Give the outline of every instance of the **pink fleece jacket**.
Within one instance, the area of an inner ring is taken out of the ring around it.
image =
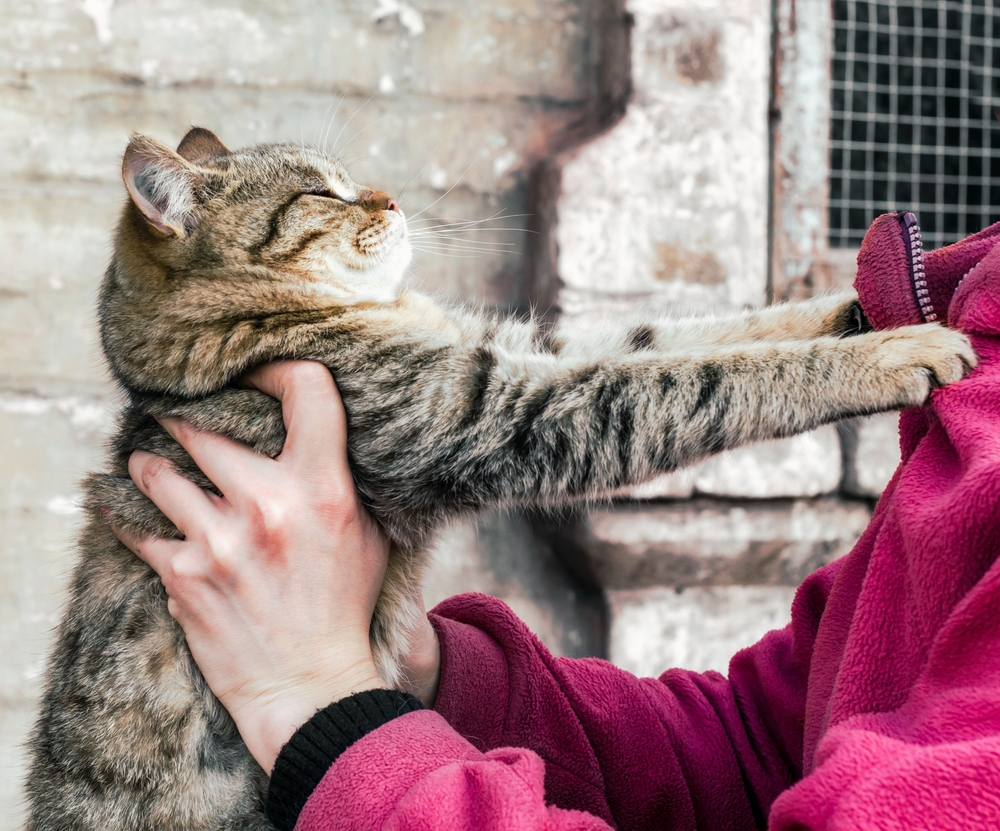
[[[928,406],[902,414],[902,462],[862,539],[847,557],[811,575],[798,590],[789,626],[734,656],[727,676],[670,670],[658,679],[638,679],[600,660],[554,659],[502,602],[468,594],[442,603],[431,616],[442,642],[442,681],[435,711],[418,711],[393,719],[350,746],[333,764],[299,815],[299,831],[346,829],[419,829],[449,831],[504,829],[770,829],[785,831],[808,829],[1000,829],[1000,536],[1000,251],[997,246],[963,279],[946,314],[949,324],[970,333],[983,362],[970,378],[934,393]]]

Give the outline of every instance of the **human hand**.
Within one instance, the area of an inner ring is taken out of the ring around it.
[[[118,532],[122,541],[160,575],[169,597],[168,611],[183,627],[191,652],[213,692],[232,715],[249,750],[269,773],[282,746],[319,708],[356,692],[385,686],[376,672],[369,645],[369,626],[386,567],[390,543],[358,501],[346,455],[346,417],[331,375],[320,363],[288,362],[264,365],[247,376],[246,382],[281,401],[287,436],[281,455],[272,460],[221,436],[200,431],[176,418],[161,422],[223,495],[206,492],[177,473],[166,459],[138,450],[130,457],[129,472],[136,484],[184,534],[184,540],[135,539]]]

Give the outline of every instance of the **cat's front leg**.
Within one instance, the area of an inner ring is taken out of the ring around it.
[[[609,345],[623,354],[654,353],[676,355],[689,351],[758,342],[806,341],[828,336],[842,337],[860,334],[872,330],[852,289],[800,302],[784,303],[737,313],[677,319],[662,319],[650,322],[634,322],[628,326],[618,323],[597,328],[559,333],[560,354],[584,357],[597,357],[608,352]]]
[[[817,296],[809,300],[782,303],[744,312],[738,315],[713,319],[712,326],[704,331],[704,338],[707,343],[716,345],[745,343],[749,341],[768,341],[772,342],[812,340],[823,337],[843,337],[861,334],[872,330],[853,289]],[[664,324],[664,334],[669,335],[669,328]],[[695,328],[699,321],[691,321]]]
[[[430,527],[458,513],[485,507],[518,504],[542,505],[598,496],[748,442],[792,435],[845,417],[922,404],[933,387],[957,381],[978,361],[967,338],[935,324],[844,338],[825,337],[810,341],[754,342],[674,355],[610,355],[596,361],[561,356],[531,360],[480,347],[424,364],[421,372],[407,374],[403,365],[386,374],[385,392],[372,397],[371,374],[365,376],[370,396],[356,404],[345,394],[356,425],[373,425],[353,432],[352,455],[359,487],[374,512],[397,540],[413,539],[413,528]],[[374,400],[382,400],[377,410],[361,411]]]
[[[849,289],[833,293],[824,294],[807,300],[777,304],[747,313],[748,334],[754,339],[775,341],[790,340],[809,340],[826,336],[841,337],[857,335],[872,331],[872,327],[865,316],[855,291]]]

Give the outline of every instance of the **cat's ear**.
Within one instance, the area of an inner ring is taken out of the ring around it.
[[[199,127],[193,127],[182,140],[177,149],[177,153],[186,160],[195,164],[213,157],[230,154],[229,150],[215,134],[209,130]]]
[[[196,198],[198,174],[182,157],[159,142],[146,136],[134,134],[131,138],[123,159],[122,170],[123,179],[130,198],[150,226],[165,235],[187,236],[197,221],[198,202]]]

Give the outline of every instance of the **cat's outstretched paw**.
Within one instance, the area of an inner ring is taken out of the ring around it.
[[[847,337],[872,331],[872,327],[863,311],[855,291],[851,289],[818,297],[805,302],[815,310],[820,327],[819,336]]]
[[[919,406],[926,402],[931,392],[935,389],[960,380],[978,365],[978,357],[969,340],[965,335],[933,323],[903,327],[898,329],[874,333],[870,336],[877,341],[873,346],[877,360],[877,372],[899,384],[897,406]]]
[[[801,340],[810,340],[824,336],[843,337],[870,332],[872,328],[862,310],[856,293],[853,288],[800,301],[773,306],[759,313],[761,331],[757,336],[763,339],[780,340],[784,339]]]

